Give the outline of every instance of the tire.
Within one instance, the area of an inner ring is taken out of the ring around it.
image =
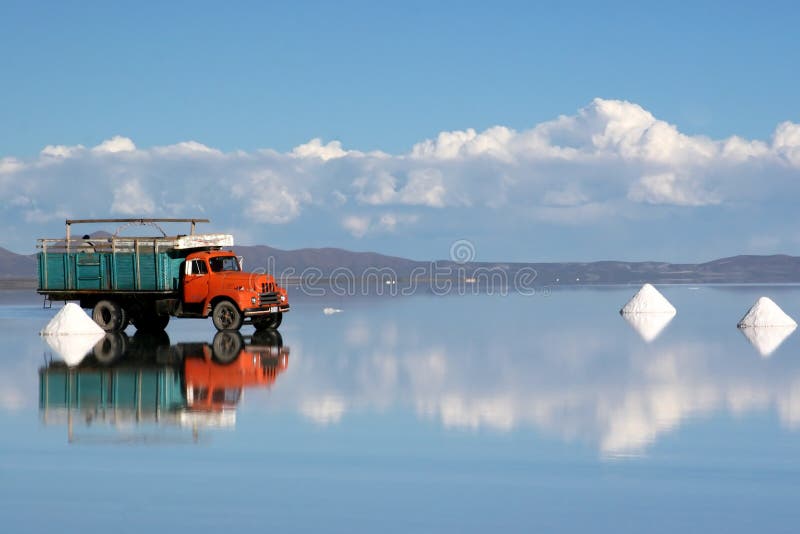
[[[212,320],[214,325],[219,331],[232,330],[239,330],[243,322],[243,317],[237,306],[233,303],[227,300],[222,300],[217,303],[214,308],[212,314]]]
[[[236,360],[241,352],[244,343],[241,334],[237,331],[225,330],[217,332],[213,340],[213,358],[219,362],[225,364],[230,363]]]
[[[98,362],[103,365],[109,365],[122,357],[125,353],[127,348],[128,342],[127,336],[122,332],[112,332],[107,334],[93,347],[93,355]]]
[[[143,332],[153,332],[155,333],[164,331],[169,323],[170,317],[169,315],[142,315],[137,317],[133,318],[133,323],[137,330]]]
[[[92,318],[97,324],[107,332],[117,332],[123,330],[127,324],[127,315],[124,309],[115,302],[107,300],[101,300],[93,307]]]
[[[282,322],[282,312],[266,315],[253,318],[253,324],[256,330],[256,331],[260,331],[273,329],[277,329]]]

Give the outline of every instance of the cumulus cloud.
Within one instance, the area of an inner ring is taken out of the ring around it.
[[[383,213],[376,217],[368,216],[349,215],[344,217],[341,222],[342,227],[355,237],[360,238],[371,233],[388,233],[395,232],[399,227],[416,223],[419,219],[418,215],[408,214]]]
[[[276,224],[286,223],[297,217],[300,213],[302,204],[311,202],[311,195],[307,190],[285,183],[278,174],[269,170],[250,176],[248,180],[235,183],[231,188],[232,198],[245,200],[245,214],[254,221]]]
[[[92,149],[93,152],[100,153],[108,153],[112,154],[124,152],[133,152],[136,150],[136,146],[131,139],[118,135],[104,141]]]
[[[359,238],[365,236],[369,229],[371,222],[371,218],[367,216],[361,216],[351,215],[343,218],[342,221],[342,227],[355,237]]]
[[[47,145],[42,149],[40,153],[42,157],[65,158],[73,157],[86,149],[81,145],[70,146],[60,145]]]
[[[324,161],[340,158],[348,155],[348,152],[342,149],[340,141],[331,141],[323,146],[322,139],[316,138],[311,140],[307,143],[296,147],[292,150],[291,155],[298,158],[318,158]]]
[[[113,200],[110,212],[123,215],[152,214],[155,209],[155,204],[151,197],[146,193],[138,180],[130,180],[123,183],[113,191]]]
[[[800,194],[800,123],[780,123],[769,141],[734,136],[722,139],[687,134],[633,102],[597,98],[579,111],[518,130],[498,125],[479,132],[473,129],[444,132],[415,144],[407,153],[364,152],[343,147],[340,141],[315,138],[285,153],[269,149],[225,152],[193,140],[142,149],[126,136],[115,136],[93,147],[48,145],[34,158],[7,156],[0,160],[0,193],[9,198],[20,194],[33,199],[41,213],[63,211],[97,216],[146,214],[185,217],[201,212],[227,227],[246,227],[251,224],[286,224],[304,221],[356,237],[389,233],[422,217],[443,230],[464,234],[464,228],[481,227],[501,221],[505,228],[521,229],[531,221],[570,226],[620,219],[637,219],[671,206],[682,206],[702,219],[702,210],[712,206],[764,205]],[[0,217],[19,218],[25,208],[4,203]]]
[[[683,206],[701,206],[711,204],[717,204],[721,201],[712,193],[701,189],[691,178],[683,177],[671,172],[656,174],[646,175],[632,185],[629,191],[628,198],[634,201],[655,204],[671,204]]]

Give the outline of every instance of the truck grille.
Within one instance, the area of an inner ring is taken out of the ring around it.
[[[263,293],[274,292],[276,291],[276,287],[274,283],[262,283],[262,291]]]
[[[280,298],[278,293],[273,291],[274,292],[264,292],[259,295],[260,299],[260,303],[262,306],[265,305],[278,304]]]

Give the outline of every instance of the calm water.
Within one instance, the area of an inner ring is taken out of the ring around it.
[[[91,355],[70,372],[36,333],[57,310],[43,310],[35,294],[0,292],[0,529],[4,532],[104,532],[257,530],[346,532],[587,531],[630,532],[796,532],[800,511],[800,333],[794,332],[767,358],[734,326],[759,295],[771,295],[791,316],[800,317],[800,287],[707,288],[667,287],[662,290],[680,312],[652,341],[659,325],[629,325],[617,312],[635,288],[563,290],[547,296],[492,296],[329,299],[296,297],[281,329],[282,340],[244,338],[240,357],[224,365],[216,360],[211,321],[173,320],[164,339],[145,339],[128,332],[126,355],[114,361],[114,352],[101,352],[105,365]],[[326,305],[344,312],[325,316]],[[775,342],[761,339],[762,353]]]

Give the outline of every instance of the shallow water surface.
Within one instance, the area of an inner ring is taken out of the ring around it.
[[[348,532],[532,531],[695,532],[795,532],[800,480],[800,334],[746,336],[734,326],[760,294],[771,296],[791,317],[800,318],[800,287],[702,287],[668,286],[660,289],[679,311],[671,321],[625,320],[616,312],[636,290],[630,287],[569,289],[531,296],[425,296],[346,299],[296,296],[278,335],[256,336],[245,326],[242,339],[216,336],[210,321],[173,320],[163,336],[128,335],[107,338],[76,367],[67,367],[37,333],[58,310],[44,310],[35,294],[0,291],[0,521],[5,532],[188,530],[207,533],[221,529]],[[342,313],[323,314],[324,307],[343,309]]]

